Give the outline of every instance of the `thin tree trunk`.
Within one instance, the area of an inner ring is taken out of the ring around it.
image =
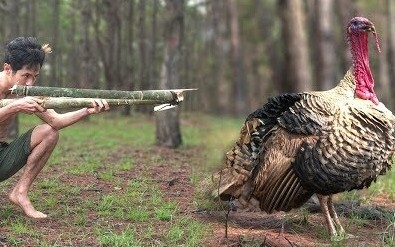
[[[91,76],[93,73],[92,68],[90,64],[91,46],[90,32],[89,31],[91,20],[91,5],[90,1],[81,1],[81,11],[82,15],[81,30],[82,35],[81,38],[81,51],[80,57],[81,55],[81,60],[80,64],[81,68],[79,76],[79,88],[92,88],[92,80]]]
[[[230,35],[231,55],[233,75],[234,84],[235,100],[234,99],[236,114],[238,115],[242,115],[246,114],[245,109],[246,104],[245,101],[245,96],[246,92],[245,85],[245,73],[244,69],[242,52],[241,47],[241,41],[239,33],[238,9],[236,0],[228,0],[229,15],[230,23]]]
[[[177,88],[179,85],[179,78],[180,58],[182,55],[183,33],[184,29],[184,0],[166,0],[166,14],[167,16],[165,28],[165,42],[166,42],[164,62],[162,68],[162,78],[160,82],[160,86],[162,89],[171,88]],[[177,107],[170,110],[159,112],[156,113],[156,141],[157,145],[175,148],[182,144],[182,138],[180,129],[179,112],[179,108]]]
[[[153,88],[150,82],[150,67],[153,66],[152,61],[149,62],[149,53],[148,40],[146,28],[147,16],[146,18],[147,6],[147,1],[139,1],[138,6],[139,11],[138,30],[138,34],[139,40],[138,38],[139,50],[139,81],[137,85],[138,90],[145,90]],[[152,111],[150,107],[139,107],[138,110],[140,112],[147,113],[151,113]]]
[[[391,0],[387,0],[387,15],[388,21],[387,19],[388,27],[388,56],[389,66],[391,69],[389,70],[390,74],[390,81],[393,83],[395,80],[395,3]],[[395,93],[395,87],[392,87],[392,95],[394,95]],[[395,104],[391,105],[394,109],[395,105]]]
[[[24,29],[24,33],[28,34],[27,35],[35,37],[36,35],[36,14],[37,16],[36,9],[36,0],[29,0],[31,1],[26,1],[26,11]]]
[[[49,86],[55,86],[58,78],[58,56],[59,52],[57,51],[59,34],[59,19],[60,5],[60,1],[58,0],[53,0],[52,26],[52,33],[53,37],[52,42],[52,48],[54,51],[49,58],[49,62],[51,66],[49,82],[48,83]]]
[[[126,31],[126,55],[125,59],[126,63],[126,73],[122,77],[123,80],[128,83],[126,86],[126,90],[133,90],[133,84],[137,81],[136,76],[135,51],[133,47],[133,43],[135,38],[134,35],[135,11],[135,0],[129,1],[127,14],[126,18],[128,25]],[[131,115],[132,110],[131,106],[125,106],[122,111],[122,115]]]
[[[226,17],[225,19],[222,10],[224,7],[224,1],[220,0],[211,2],[211,8],[212,22],[211,24],[214,32],[213,49],[214,56],[215,61],[213,64],[213,68],[212,72],[216,82],[217,88],[217,93],[218,97],[211,97],[212,99],[216,99],[215,105],[217,106],[215,112],[223,114],[232,114],[231,100],[230,102],[231,90],[230,85],[228,81],[225,77],[227,57],[227,52],[228,42],[226,38]]]
[[[139,11],[139,20],[138,22],[139,26],[138,31],[139,29],[139,56],[140,72],[139,85],[140,89],[144,89],[149,86],[148,83],[148,74],[147,53],[147,44],[146,46],[147,41],[145,24],[146,20],[146,1],[139,1],[138,5]]]
[[[20,32],[21,28],[19,14],[20,16],[20,0],[15,0],[7,3],[7,9],[10,10],[6,13],[7,17],[5,21],[7,21],[6,22],[2,24],[8,27],[13,27],[11,28],[6,28],[5,30],[6,38],[8,42],[19,36],[20,36]],[[8,138],[12,139],[16,138],[19,134],[19,120],[17,115],[11,123],[8,130]]]
[[[315,0],[315,15],[313,23],[317,24],[316,25],[315,32],[316,49],[315,70],[316,76],[316,80],[318,84],[318,89],[322,90],[326,90],[331,88],[334,86],[336,77],[335,58],[334,34],[333,25],[333,0],[323,0],[319,2]]]
[[[311,73],[307,44],[305,18],[302,5],[304,3],[300,0],[279,0],[279,4],[282,22],[282,38],[284,45],[286,69],[285,73],[286,77],[287,90],[300,92],[309,90],[312,88]]]
[[[70,43],[73,48],[70,53],[72,58],[67,60],[67,68],[68,74],[67,78],[69,78],[67,84],[59,84],[62,86],[74,87],[78,87],[78,78],[79,74],[80,64],[76,63],[75,63],[74,59],[78,57],[80,53],[80,49],[79,43],[77,39],[74,34],[77,32],[77,18],[75,18],[77,12],[78,13],[80,14],[79,8],[79,4],[76,0],[71,3],[71,10],[67,13],[67,17],[70,18],[70,29],[67,29],[65,34],[67,37],[71,37]],[[78,15],[79,18],[81,18],[81,15]]]
[[[387,106],[391,106],[393,102],[392,98],[390,81],[390,77],[388,63],[388,57],[386,56],[388,53],[388,45],[386,45],[386,41],[388,41],[387,34],[388,26],[387,17],[384,13],[380,13],[377,15],[375,15],[376,25],[377,31],[379,35],[381,43],[381,55],[376,50],[370,51],[374,54],[378,54],[379,64],[378,76],[375,78],[377,90],[381,97],[379,97],[381,101],[383,101]],[[386,7],[386,4],[380,6],[379,10],[384,10],[383,6]]]
[[[263,103],[264,98],[268,97],[268,93],[275,91],[280,91],[284,76],[281,72],[281,67],[282,63],[279,54],[278,41],[275,37],[276,32],[273,27],[275,25],[277,17],[275,12],[274,7],[267,3],[264,3],[260,0],[255,0],[257,20],[259,22],[259,26],[260,36],[262,40],[264,45],[263,54],[258,54],[258,56],[267,56],[268,65],[268,70],[263,76],[266,78],[262,79],[268,81],[276,83],[259,83],[258,90],[254,90],[255,94],[260,94],[255,97],[255,106],[260,105]],[[263,80],[258,78],[253,81],[258,82]],[[259,74],[259,71],[255,72]]]
[[[152,24],[152,32],[151,45],[150,56],[149,77],[149,81],[148,83],[149,89],[153,89],[157,87],[156,82],[158,81],[157,64],[157,56],[158,36],[158,9],[159,1],[157,0],[153,0]]]
[[[340,43],[339,41],[340,46],[336,48],[338,49],[337,50],[341,51],[341,55],[342,59],[340,60],[341,68],[341,76],[352,66],[351,61],[352,61],[351,57],[351,53],[349,49],[349,46],[345,33],[346,26],[351,19],[352,18],[356,15],[356,11],[355,0],[346,0],[348,1],[340,0],[336,0],[335,7],[336,7],[335,12],[337,14],[337,18],[339,21],[341,28],[341,30],[340,30],[342,39]]]

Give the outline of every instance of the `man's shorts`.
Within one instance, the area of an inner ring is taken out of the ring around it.
[[[22,135],[18,137],[10,143],[0,143],[0,181],[3,181],[9,178],[19,171],[26,163],[29,156],[31,152],[31,135],[34,128],[33,128],[28,131]]]

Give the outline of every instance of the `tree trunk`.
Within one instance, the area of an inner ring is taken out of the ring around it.
[[[395,3],[391,0],[387,0],[387,11],[388,21],[387,19],[388,27],[388,48],[389,66],[391,69],[389,70],[390,74],[390,81],[393,83],[395,80],[395,28]],[[392,95],[394,95],[395,93],[395,87],[392,87]],[[395,104],[391,106],[395,108]]]
[[[139,63],[140,73],[139,83],[138,85],[141,90],[149,89],[148,81],[149,73],[148,75],[147,52],[147,46],[146,27],[145,29],[146,23],[146,1],[139,1],[138,5],[139,13],[138,29],[139,33],[138,32],[139,40]]]
[[[150,85],[150,67],[153,66],[152,61],[149,61],[149,50],[147,33],[146,29],[147,15],[146,17],[147,7],[147,1],[138,1],[138,29],[139,61],[139,80],[136,86],[139,87],[135,90],[147,90],[152,88],[152,85]],[[136,110],[143,113],[151,113],[152,109],[149,107],[140,107]]]
[[[230,23],[230,34],[231,56],[232,68],[233,72],[234,94],[235,92],[234,99],[235,107],[233,108],[237,111],[235,113],[240,116],[246,114],[245,109],[245,96],[246,92],[245,85],[245,78],[242,52],[241,47],[241,41],[239,33],[238,9],[236,0],[228,0],[229,15]]]
[[[6,38],[8,42],[14,39],[19,36],[20,36],[20,17],[19,19],[20,13],[20,0],[15,0],[13,1],[9,1],[7,4],[8,11],[6,21],[7,22],[2,24],[4,25],[11,28],[5,28],[6,32]],[[8,138],[12,139],[16,138],[19,134],[19,120],[17,115],[11,123],[8,130]]]
[[[153,89],[157,87],[158,75],[157,64],[157,57],[158,35],[158,16],[159,0],[153,0],[152,23],[152,32],[150,56],[149,77],[148,79],[149,89]]]
[[[388,26],[387,17],[384,12],[385,10],[386,4],[380,4],[380,9],[379,7],[377,11],[382,10],[382,12],[375,16],[375,26],[378,30],[377,31],[379,35],[381,43],[381,52],[379,55],[376,49],[370,52],[377,56],[378,54],[379,65],[378,76],[376,76],[376,84],[375,86],[379,95],[379,99],[387,106],[392,106],[393,102],[391,95],[390,74],[388,64],[389,66],[388,60],[389,56],[385,56],[388,54],[388,46],[386,42],[389,40],[387,36],[388,36],[387,30],[389,29]]]
[[[266,56],[266,61],[264,66],[267,66],[268,68],[267,72],[263,74],[264,78],[258,79],[258,78],[254,81],[257,82],[264,80],[276,83],[258,83],[258,91],[255,87],[254,93],[256,94],[255,98],[255,106],[260,105],[264,102],[263,100],[267,97],[269,93],[277,93],[283,88],[282,84],[284,76],[281,68],[283,63],[281,60],[278,38],[277,40],[276,35],[277,31],[273,28],[276,24],[278,20],[277,14],[275,10],[274,12],[275,7],[268,3],[264,3],[263,1],[259,0],[255,0],[256,9],[256,13],[260,35],[263,42],[263,54],[258,54],[258,56]],[[255,72],[259,73],[260,71]]]
[[[212,67],[212,72],[217,86],[216,91],[218,97],[216,97],[211,94],[207,93],[211,99],[215,99],[217,101],[213,103],[217,106],[214,112],[224,114],[231,114],[232,112],[231,99],[230,101],[231,93],[230,83],[226,79],[227,48],[229,44],[228,40],[226,38],[226,18],[225,18],[222,10],[224,7],[224,1],[220,0],[210,2],[211,6],[210,12],[212,19],[211,25],[214,33],[213,48],[214,61]],[[207,101],[211,101],[209,98]]]
[[[352,66],[351,62],[352,62],[351,54],[345,32],[346,32],[346,26],[349,22],[356,14],[355,0],[346,1],[342,0],[336,0],[336,7],[335,12],[339,21],[341,29],[340,31],[341,33],[340,37],[343,39],[339,42],[340,46],[336,49],[341,52],[341,61],[340,59],[342,75]]]
[[[164,62],[162,68],[162,78],[160,81],[160,87],[163,89],[177,88],[179,85],[179,70],[180,64],[179,64],[182,48],[184,21],[184,0],[166,0],[166,12],[165,37],[165,53]],[[179,108],[177,107],[172,109],[156,113],[156,143],[160,146],[175,148],[182,144],[182,138],[180,129],[179,112]]]
[[[311,74],[310,67],[308,49],[307,45],[305,18],[302,5],[304,3],[300,0],[279,0],[280,13],[282,21],[282,40],[284,44],[285,60],[285,66],[286,66],[284,74],[286,75],[285,82],[286,80],[287,90],[296,92],[307,91],[312,88]]]
[[[78,82],[79,70],[82,64],[75,63],[75,59],[80,56],[80,49],[79,45],[79,41],[75,35],[74,35],[77,31],[77,22],[76,13],[78,13],[78,18],[81,18],[79,4],[76,0],[71,3],[71,11],[67,12],[67,16],[70,20],[70,28],[65,31],[65,36],[70,37],[70,44],[72,48],[69,55],[73,58],[67,60],[67,78],[68,78],[66,82],[60,84],[60,86],[69,87],[78,87]]]
[[[52,28],[52,32],[53,36],[51,44],[52,48],[54,51],[49,58],[48,61],[51,66],[49,82],[47,82],[47,85],[52,86],[56,86],[56,82],[58,78],[58,58],[59,52],[57,51],[59,34],[59,22],[60,2],[59,0],[55,0],[51,3],[53,4],[52,23],[51,22]]]
[[[24,29],[24,33],[28,34],[27,35],[35,37],[36,35],[36,14],[37,16],[36,9],[36,0],[29,0],[31,1],[26,1],[26,11]]]
[[[128,25],[126,25],[126,53],[124,58],[126,70],[124,72],[122,76],[122,80],[126,82],[125,89],[128,90],[133,90],[133,86],[137,80],[136,73],[135,51],[133,47],[133,43],[135,38],[134,34],[135,12],[135,0],[131,0],[133,1],[128,1],[128,9],[125,17],[127,21]],[[122,115],[128,116],[131,115],[132,110],[132,106],[125,106],[122,111]]]
[[[336,77],[335,58],[334,36],[333,23],[333,0],[323,0],[319,2],[315,0],[315,14],[313,22],[316,24],[314,37],[313,40],[316,41],[316,47],[315,72],[319,90],[326,90],[331,88],[334,86]]]
[[[80,44],[81,48],[80,53],[81,59],[80,63],[81,69],[79,75],[79,88],[92,88],[92,77],[91,77],[94,73],[91,66],[90,61],[90,57],[92,53],[91,46],[92,41],[90,37],[90,32],[89,32],[91,21],[91,5],[90,1],[80,1],[82,17],[81,26],[81,40]]]

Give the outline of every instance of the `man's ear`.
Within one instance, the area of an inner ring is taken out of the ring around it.
[[[6,75],[11,75],[12,73],[12,69],[10,64],[6,63],[4,63],[3,70],[5,71]]]

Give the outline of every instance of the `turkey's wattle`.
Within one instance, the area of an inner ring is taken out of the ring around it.
[[[355,93],[356,97],[363,99],[370,100],[377,105],[379,101],[374,90],[374,81],[372,73],[370,68],[369,61],[368,42],[368,38],[369,32],[373,33],[375,37],[376,46],[379,52],[380,50],[379,44],[378,40],[374,25],[370,21],[365,18],[361,17],[355,17],[350,22],[347,29],[349,42],[351,47],[351,53],[353,58],[353,62],[354,76],[356,80],[356,88]]]

